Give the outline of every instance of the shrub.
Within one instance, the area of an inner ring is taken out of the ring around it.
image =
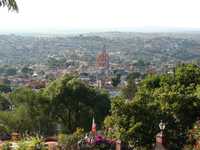
[[[25,139],[19,142],[19,148],[16,150],[46,150],[45,146],[44,145],[42,140],[38,137],[32,137],[28,139]]]
[[[10,145],[10,144],[11,143],[7,142],[3,144],[2,149],[3,150],[11,150]]]
[[[77,144],[80,139],[83,138],[83,129],[79,128],[77,128],[76,132],[72,134],[67,134],[69,135],[65,134],[59,134],[58,139],[59,144],[63,149],[68,150],[72,150],[77,149]]]

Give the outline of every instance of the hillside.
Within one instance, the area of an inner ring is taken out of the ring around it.
[[[91,33],[79,35],[67,36],[51,36],[47,37],[35,36],[2,35],[0,35],[0,60],[2,64],[16,64],[23,63],[21,64],[32,63],[46,63],[48,56],[56,55],[57,56],[62,56],[63,54],[71,56],[75,50],[79,52],[86,54],[94,60],[96,53],[102,49],[103,45],[106,45],[108,51],[111,55],[111,60],[115,61],[119,59],[124,62],[130,62],[141,59],[145,61],[158,63],[168,61],[189,61],[193,59],[198,59],[200,56],[200,34],[186,33],[134,33],[112,32],[106,32],[104,33]]]

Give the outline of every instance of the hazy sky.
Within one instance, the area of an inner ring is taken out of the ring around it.
[[[161,27],[172,27],[195,28],[200,28],[200,0],[17,0],[19,7],[19,13],[8,12],[6,8],[0,8],[0,31],[42,31],[53,31],[67,29],[85,29],[89,30],[102,29],[125,29],[141,27],[148,27],[152,26]]]

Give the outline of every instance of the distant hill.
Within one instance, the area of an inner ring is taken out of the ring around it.
[[[89,56],[95,58],[96,53],[102,49],[103,45],[106,45],[108,52],[112,53],[113,61],[117,58],[120,58],[121,61],[127,62],[131,62],[136,59],[142,59],[146,61],[157,63],[165,61],[170,61],[172,60],[177,61],[181,60],[185,61],[189,61],[193,59],[200,59],[200,33],[158,33],[144,33],[122,32],[104,32],[102,33],[91,33],[69,36],[35,36],[37,35],[31,36],[7,35],[0,35],[0,60],[2,64],[37,63],[45,63],[50,55],[55,55],[60,56],[64,54],[71,53],[76,50],[86,53],[91,55]]]

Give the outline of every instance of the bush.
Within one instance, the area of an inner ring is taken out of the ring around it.
[[[42,141],[39,137],[30,137],[32,138],[21,140],[23,141],[20,141],[18,145],[19,145],[19,148],[16,150],[47,150],[44,145]]]
[[[2,150],[11,150],[10,146],[11,146],[9,142],[6,142],[4,145],[3,143]]]
[[[72,134],[66,135],[68,134],[59,134],[58,139],[59,144],[63,149],[68,150],[72,150],[77,149],[77,144],[80,139],[83,138],[83,129],[77,128],[76,132]]]

